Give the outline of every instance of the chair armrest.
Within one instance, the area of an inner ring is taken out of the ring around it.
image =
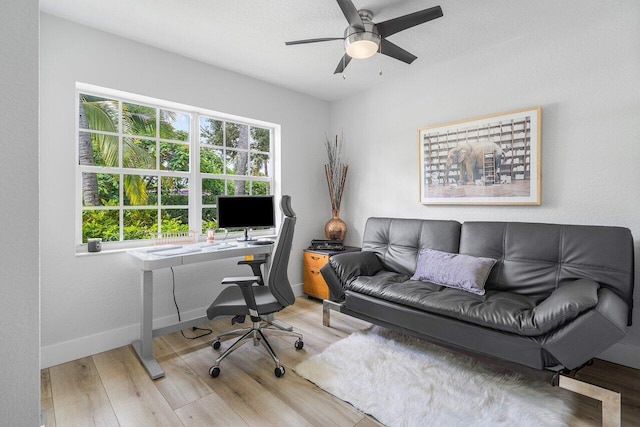
[[[383,266],[375,253],[370,251],[364,251],[360,252],[351,252],[335,255],[329,258],[329,262],[320,269],[322,275],[330,290],[332,301],[343,301],[345,296],[344,290],[347,285],[354,279],[359,276],[371,276],[382,270]]]
[[[220,283],[224,285],[236,285],[240,287],[244,299],[249,311],[252,321],[259,321],[259,317],[254,293],[252,288],[253,284],[257,284],[260,280],[260,276],[243,276],[239,277],[230,277],[224,278]]]
[[[241,276],[237,277],[229,277],[222,279],[221,284],[225,285],[228,284],[236,284],[241,287],[246,286],[250,286],[254,283],[256,283],[260,280],[260,276]]]
[[[250,260],[242,260],[238,262],[238,265],[248,265],[251,267],[252,271],[255,276],[259,276],[260,279],[258,283],[261,285],[264,285],[264,282],[261,269],[261,265],[266,263],[267,259],[254,259]]]

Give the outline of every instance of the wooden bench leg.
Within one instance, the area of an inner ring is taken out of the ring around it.
[[[602,402],[602,427],[621,427],[621,396],[619,392],[613,391],[574,379],[561,374],[559,377],[558,387],[595,399]]]

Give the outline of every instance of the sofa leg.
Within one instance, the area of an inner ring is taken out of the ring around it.
[[[341,310],[342,304],[329,300],[324,299],[326,300],[323,300],[323,326],[330,327],[330,310],[334,310],[340,312],[341,312]]]
[[[620,393],[577,380],[561,373],[558,378],[558,386],[561,388],[592,398],[602,402],[602,427],[621,427],[621,397]]]

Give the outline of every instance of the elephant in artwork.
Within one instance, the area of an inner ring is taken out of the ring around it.
[[[499,182],[499,170],[502,160],[504,154],[502,150],[497,144],[487,141],[479,142],[468,142],[449,150],[446,165],[445,176],[448,180],[450,166],[454,164],[459,164],[460,175],[458,181],[464,184],[473,184],[475,180],[481,178],[485,153],[493,153],[494,158],[495,174],[496,174],[494,182]]]

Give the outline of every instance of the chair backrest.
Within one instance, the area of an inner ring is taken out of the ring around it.
[[[268,274],[267,283],[271,292],[281,305],[285,307],[294,304],[295,297],[288,278],[288,264],[292,247],[292,243],[296,219],[295,213],[291,207],[291,198],[287,195],[283,195],[281,199],[281,208],[284,218],[275,244],[275,248],[271,255],[270,266]]]

